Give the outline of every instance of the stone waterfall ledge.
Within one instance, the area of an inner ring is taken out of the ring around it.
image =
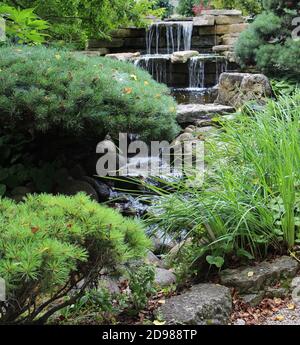
[[[181,125],[187,125],[192,124],[199,125],[203,121],[207,124],[211,123],[211,119],[217,116],[220,116],[235,112],[235,109],[233,107],[224,105],[216,104],[183,104],[178,106],[177,115],[177,122]]]
[[[228,324],[232,310],[232,297],[229,289],[221,285],[207,284],[200,284],[194,286],[188,291],[181,295],[172,297],[166,301],[166,302],[158,311],[159,316],[169,325],[224,325]]]

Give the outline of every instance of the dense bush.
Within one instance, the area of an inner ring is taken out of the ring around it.
[[[176,104],[169,95],[169,91],[166,86],[157,84],[146,72],[136,68],[131,64],[121,62],[106,58],[90,58],[63,51],[41,47],[6,47],[0,49],[0,127],[6,133],[29,133],[33,136],[40,132],[54,131],[57,135],[63,133],[75,135],[80,134],[94,134],[100,139],[109,132],[113,137],[118,137],[119,132],[138,133],[145,139],[172,139],[177,131],[176,120]]]
[[[103,268],[112,269],[114,265],[144,256],[146,248],[149,244],[139,223],[133,220],[125,219],[116,211],[99,205],[82,194],[73,197],[55,196],[44,195],[31,196],[23,203],[17,204],[7,199],[0,200],[0,276],[5,279],[7,290],[7,301],[0,304],[0,323],[45,321],[55,312],[74,303],[83,296],[85,289],[98,281],[100,272]],[[79,288],[78,282],[82,282]]]
[[[265,12],[259,15],[246,31],[241,34],[235,49],[239,62],[244,66],[255,65],[261,70],[272,75],[291,75],[295,77],[300,76],[300,69],[299,65],[300,59],[300,41],[292,38],[292,32],[295,28],[292,20],[298,16],[297,12],[300,10],[300,3],[297,1],[291,1],[269,0],[264,2],[264,6]]]
[[[158,0],[69,0],[66,4],[66,0],[50,0],[46,1],[40,0],[18,0],[17,2],[13,0],[6,0],[5,2],[13,6],[17,5],[23,8],[34,7],[38,15],[43,19],[48,21],[51,25],[49,30],[52,40],[61,40],[66,43],[80,44],[83,48],[88,38],[92,37],[97,38],[102,37],[106,37],[110,31],[121,26],[127,26],[131,25],[142,26],[146,26],[145,16],[149,14],[162,16],[164,11],[161,8],[153,9]]]
[[[270,250],[285,251],[300,242],[300,138],[299,134],[300,124],[300,94],[297,90],[293,96],[280,97],[278,101],[270,101],[266,108],[257,112],[248,110],[233,122],[224,123],[224,133],[207,141],[206,153],[207,171],[203,186],[196,187],[192,180],[180,183],[177,192],[162,197],[154,208],[151,222],[169,234],[184,236],[186,240],[191,239],[184,255],[192,265],[198,258],[207,257],[209,263],[221,267],[225,260],[239,257],[249,259],[265,257]]]
[[[187,16],[192,16],[196,14],[200,14],[201,10],[209,8],[224,9],[237,9],[242,10],[244,14],[256,14],[260,12],[262,7],[261,1],[253,0],[179,0],[178,12],[181,14]]]

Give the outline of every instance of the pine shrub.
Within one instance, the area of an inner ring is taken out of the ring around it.
[[[137,69],[133,64],[121,62],[106,58],[91,58],[70,52],[44,47],[1,47],[0,53],[0,126],[8,133],[26,133],[30,132],[33,136],[38,133],[50,131],[70,135],[95,135],[100,139],[108,133],[113,137],[118,137],[119,132],[124,132],[140,134],[143,139],[168,140],[173,138],[177,133],[176,116],[176,103],[170,95],[166,86],[156,83],[147,72]]]
[[[256,17],[255,21],[251,24],[249,28],[241,34],[235,48],[235,51],[239,61],[243,67],[250,66],[256,66],[262,71],[270,75],[283,76],[287,77],[290,76],[297,78],[300,74],[300,69],[299,65],[300,59],[300,40],[292,40],[292,32],[295,27],[293,24],[293,19],[299,16],[297,13],[300,9],[300,5],[299,1],[265,0],[263,3],[265,11]]]
[[[74,197],[43,195],[29,196],[24,203],[17,204],[7,199],[0,200],[0,277],[5,278],[7,291],[7,302],[0,302],[0,323],[21,323],[44,322],[55,312],[74,303],[82,297],[87,287],[97,282],[102,269],[112,269],[114,265],[126,262],[143,256],[149,243],[139,222],[131,219],[125,219],[117,211],[98,205],[82,193]]]

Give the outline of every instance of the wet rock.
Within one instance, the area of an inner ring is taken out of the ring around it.
[[[98,202],[99,200],[98,195],[96,191],[92,186],[91,184],[85,181],[75,180],[70,180],[65,186],[60,188],[57,192],[64,195],[73,196],[79,193],[80,192],[82,192],[88,195],[92,199]]]
[[[272,96],[272,89],[269,80],[265,75],[261,74],[237,73],[222,73],[219,80],[219,90],[218,97],[215,103],[218,104],[222,104],[233,107],[238,108],[250,101],[255,101],[259,104],[265,104],[268,98]]]
[[[276,259],[272,262],[265,261],[253,267],[230,269],[225,270],[220,273],[221,284],[227,286],[236,288],[239,292],[244,293],[248,293],[257,292],[264,289],[266,286],[271,284],[283,278],[289,278],[294,277],[299,269],[299,263],[295,260],[287,256],[283,256],[283,257]]]
[[[85,176],[81,179],[84,181],[89,183],[96,191],[98,195],[98,200],[101,202],[105,202],[109,200],[112,192],[110,188],[104,183],[97,179],[86,176]]]
[[[260,292],[256,294],[249,294],[241,296],[242,300],[246,303],[250,305],[251,307],[255,307],[259,305],[262,301],[264,297],[264,292]]]
[[[200,284],[192,287],[191,290],[186,292],[181,295],[172,297],[166,301],[166,303],[159,309],[159,313],[168,325],[180,324],[187,325],[224,325],[228,324],[232,309],[232,297],[229,289],[223,286],[211,284]]]
[[[176,283],[176,278],[175,274],[170,271],[166,269],[160,268],[156,268],[155,273],[155,284],[160,287],[167,287],[172,285]]]
[[[171,62],[174,63],[185,63],[191,58],[195,56],[196,56],[200,55],[198,51],[177,51],[179,52],[174,52],[171,57]]]
[[[216,104],[182,104],[178,106],[177,115],[177,120],[179,124],[196,124],[200,120],[210,120],[217,115],[224,115],[228,113],[231,113],[235,111],[233,107],[224,105]]]

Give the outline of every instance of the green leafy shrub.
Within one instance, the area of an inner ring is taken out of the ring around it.
[[[0,2],[0,16],[6,20],[6,34],[9,39],[14,42],[20,44],[40,44],[45,42],[46,35],[44,31],[50,27],[47,22],[39,18],[34,12],[34,8],[25,9],[21,9],[6,5]]]
[[[176,103],[169,95],[168,88],[155,82],[147,72],[138,69],[131,64],[121,62],[106,58],[89,58],[69,52],[42,47],[1,47],[0,52],[0,124],[5,133],[29,133],[33,136],[40,132],[52,131],[57,134],[82,135],[93,134],[100,139],[108,133],[118,138],[119,132],[124,132],[141,134],[144,139],[172,139],[177,132],[176,117]]]
[[[235,9],[242,10],[245,15],[253,14],[257,14],[261,12],[262,8],[262,1],[252,0],[212,0],[212,3],[215,8],[226,9]]]
[[[66,0],[18,0],[17,3],[22,8],[34,7],[39,16],[50,23],[49,33],[53,41],[61,40],[63,44],[74,44],[82,48],[84,48],[88,38],[97,38],[108,37],[109,32],[121,26],[145,26],[147,22],[144,17],[151,14],[158,16],[162,16],[164,12],[161,8],[155,9],[154,6],[158,1],[154,0],[69,0],[66,4]],[[6,2],[15,7],[16,2],[12,0]]]
[[[298,1],[289,1],[269,0],[264,2],[264,7],[265,11],[256,17],[255,21],[251,24],[249,28],[241,34],[235,48],[235,51],[240,63],[244,66],[255,65],[262,71],[271,75],[282,76],[286,76],[290,75],[297,78],[300,74],[300,69],[299,65],[300,57],[300,40],[292,40],[293,19],[297,17],[297,13],[300,9],[300,5]]]
[[[183,253],[191,265],[201,258],[206,258],[209,263],[219,267],[233,257],[252,259],[264,258],[271,249],[282,253],[300,241],[299,213],[300,205],[300,138],[299,133],[300,125],[300,95],[298,90],[291,96],[279,97],[278,101],[270,101],[266,108],[260,111],[249,110],[239,116],[236,121],[223,123],[225,132],[207,141],[206,155],[207,169],[204,185],[199,187],[191,180],[180,182],[175,193],[163,196],[153,208],[153,214],[149,221],[158,228],[175,237],[184,236],[188,247]]]
[[[0,323],[21,322],[44,322],[57,311],[75,303],[83,294],[86,288],[99,280],[100,271],[104,268],[109,269],[120,263],[143,256],[149,243],[140,224],[134,220],[125,219],[116,211],[99,205],[81,193],[74,197],[54,196],[47,195],[29,196],[24,203],[17,204],[7,199],[0,200],[0,276],[5,279],[7,286],[7,302],[1,303],[0,314]],[[78,282],[83,282],[79,288]],[[72,290],[73,294],[67,294]]]

